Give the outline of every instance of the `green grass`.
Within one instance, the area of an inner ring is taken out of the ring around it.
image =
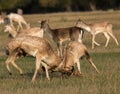
[[[54,74],[51,74],[51,81],[49,81],[45,78],[45,74],[41,75],[44,77],[42,77],[39,75],[38,75],[35,83],[31,83],[31,79],[33,74],[34,69],[34,65],[35,64],[31,63],[34,62],[34,59],[29,57],[22,59],[18,60],[19,63],[17,64],[21,66],[25,73],[23,76],[21,76],[13,69],[14,70],[13,75],[10,76],[6,71],[5,65],[3,63],[5,62],[3,62],[6,58],[1,59],[2,63],[0,63],[0,67],[1,65],[2,67],[0,70],[1,71],[0,78],[0,91],[4,93],[2,94],[6,94],[6,92],[9,94],[19,94],[24,93],[24,94],[28,93],[32,94],[35,93],[56,94],[61,94],[59,93],[66,94],[78,94],[82,92],[84,94],[119,94],[120,90],[119,83],[120,85],[120,79],[119,81],[120,75],[120,69],[119,62],[120,60],[119,55],[120,53],[94,53],[90,55],[93,57],[94,62],[100,71],[100,74],[97,74],[90,64],[85,61],[87,60],[83,60],[81,61],[81,65],[82,71],[84,75],[83,77],[78,77],[72,76],[69,78],[65,78],[61,79],[60,75],[54,76],[55,72]],[[31,62],[29,61],[33,61]]]
[[[97,35],[96,40],[96,41],[100,43],[101,44],[100,48],[95,46],[95,49],[91,49],[91,36],[89,33],[85,32],[83,43],[86,45],[95,64],[98,68],[100,72],[100,74],[96,73],[94,69],[91,66],[86,60],[81,60],[81,70],[83,74],[84,75],[80,77],[72,76],[68,78],[61,78],[60,74],[56,73],[50,74],[51,81],[47,81],[46,77],[44,72],[42,75],[38,74],[35,83],[31,83],[31,79],[33,75],[35,67],[35,58],[31,57],[29,57],[21,58],[16,61],[19,66],[23,69],[24,74],[23,76],[19,75],[18,71],[12,66],[10,66],[12,70],[13,74],[14,75],[9,75],[5,66],[5,61],[7,57],[4,52],[4,48],[6,44],[12,39],[8,38],[8,34],[3,32],[3,27],[1,24],[0,41],[0,90],[0,94],[119,94],[120,90],[120,79],[119,81],[120,75],[120,46],[116,45],[113,39],[111,39],[108,47],[106,49],[104,46],[106,40],[102,34]],[[102,21],[108,21],[112,23],[113,23],[113,31],[118,40],[119,44],[120,42],[120,20],[120,13],[119,11],[111,12],[104,12],[101,11],[97,12],[87,12],[81,13],[83,12],[69,13],[58,13],[46,14],[42,14],[24,15],[24,16],[29,23],[30,23],[32,27],[40,25],[36,22],[39,20],[45,19],[49,19],[50,26],[53,28],[64,27],[74,26],[74,25],[78,18],[80,18],[85,21],[89,23],[92,23]],[[53,42],[52,44],[51,44],[55,49],[55,45]]]

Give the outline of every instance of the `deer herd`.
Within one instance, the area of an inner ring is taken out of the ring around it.
[[[8,32],[9,34],[12,38],[5,48],[6,53],[8,56],[7,60],[5,61],[6,67],[10,75],[11,74],[12,74],[9,64],[11,64],[18,70],[20,74],[24,74],[21,68],[15,63],[15,60],[21,57],[27,56],[29,55],[35,57],[35,69],[34,74],[32,78],[32,82],[34,82],[37,74],[39,70],[45,71],[47,79],[50,80],[49,72],[59,72],[63,75],[64,74],[71,74],[69,75],[75,74],[73,73],[77,71],[75,69],[77,66],[78,72],[78,74],[82,74],[80,66],[80,62],[79,59],[82,59],[84,56],[92,66],[96,71],[96,72],[100,73],[99,71],[93,62],[92,58],[90,56],[86,47],[82,42],[84,31],[88,31],[92,36],[92,49],[94,49],[94,44],[98,46],[100,46],[100,44],[95,41],[95,36],[99,33],[103,33],[105,36],[107,40],[105,46],[106,47],[107,47],[111,36],[115,41],[118,46],[119,44],[117,39],[114,35],[112,31],[112,24],[108,22],[107,22],[88,24],[79,19],[73,27],[64,28],[52,29],[49,24],[48,20],[43,20],[38,23],[40,23],[40,27],[33,27],[31,28],[29,23],[26,22],[22,15],[17,14],[13,13],[11,13],[5,17],[0,16],[0,24],[4,23],[5,27],[5,28],[4,32]],[[52,45],[48,39],[44,38],[44,33],[47,32],[50,38],[56,43],[57,47],[57,52],[55,52],[51,46]],[[62,43],[67,40],[71,41],[68,43],[63,47]],[[19,23],[18,24],[17,29],[13,22]],[[24,26],[22,26],[25,25],[25,29]]]

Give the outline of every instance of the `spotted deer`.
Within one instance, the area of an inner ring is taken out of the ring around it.
[[[79,59],[83,59],[81,58],[85,57],[89,63],[93,66],[95,70],[99,73],[99,71],[93,62],[93,61],[89,54],[85,45],[76,41],[72,41],[74,42],[71,42],[65,47],[64,52],[64,57],[62,63],[58,66],[56,70],[58,70],[62,72],[63,73],[68,73],[72,74],[74,69],[75,64],[76,64],[80,75],[81,74],[83,73],[81,71]]]
[[[81,44],[83,35],[83,30],[81,28],[73,26],[74,27],[62,28],[54,29],[50,28],[48,21],[49,20],[44,20],[40,22],[42,23],[40,23],[41,25],[41,29],[42,27],[45,33],[46,31],[49,35],[51,39],[52,38],[55,42],[57,45],[57,47],[58,55],[62,57],[62,43],[67,40],[75,40],[80,42]]]
[[[41,67],[42,65],[45,69],[47,78],[49,81],[50,79],[49,75],[48,70],[51,70],[57,67],[60,63],[60,59],[52,49],[50,45],[46,39],[45,41],[45,39],[33,36],[21,36],[23,37],[18,37],[13,39],[7,44],[6,48],[6,52],[8,55],[8,57],[6,61],[5,61],[7,69],[10,74],[12,74],[11,70],[9,66],[9,64],[11,64],[21,73],[19,74],[23,74],[23,71],[22,70],[15,62],[16,59],[22,56],[25,56],[27,54],[32,56],[36,58],[35,62],[36,66],[34,74],[32,78],[32,82],[34,82],[38,71]]]
[[[89,32],[90,34],[91,32],[92,38],[92,50],[94,48],[94,44],[98,46],[100,46],[100,44],[95,41],[95,38],[97,34],[102,33],[103,33],[107,40],[106,39],[105,47],[107,47],[110,39],[110,36],[113,38],[117,45],[119,45],[117,38],[114,36],[112,28],[112,24],[108,22],[95,23],[91,24],[87,24],[81,20],[79,19],[76,24],[76,27],[79,27]]]
[[[4,32],[9,32],[10,36],[14,38],[19,36],[23,36],[28,35],[33,36],[42,37],[43,39],[44,33],[44,32],[42,28],[36,27],[32,27],[34,28],[29,27],[28,29],[24,29],[20,31],[22,32],[17,32],[17,31],[14,27],[10,25],[6,25],[5,28]]]

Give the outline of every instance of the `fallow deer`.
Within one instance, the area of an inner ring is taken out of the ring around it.
[[[18,36],[23,36],[28,35],[33,36],[42,37],[42,39],[44,34],[43,29],[38,28],[40,27],[35,27],[22,30],[20,31],[22,32],[17,32],[15,28],[14,27],[10,25],[6,25],[5,28],[4,32],[9,32],[10,35],[14,38]]]
[[[62,43],[67,40],[75,40],[80,42],[81,44],[83,35],[83,30],[81,28],[73,26],[73,27],[64,28],[52,29],[50,27],[48,23],[48,20],[45,20],[41,21],[41,28],[43,28],[46,33],[47,31],[51,39],[52,38],[54,40],[57,45],[57,47],[58,55],[62,57]]]
[[[64,56],[63,61],[58,67],[56,70],[58,70],[64,73],[71,73],[69,74],[73,73],[73,70],[76,63],[77,65],[77,69],[78,67],[79,74],[81,74],[81,71],[79,59],[82,59],[84,56],[88,61],[92,66],[93,66],[95,70],[99,73],[99,71],[93,62],[92,59],[89,54],[85,45],[76,41],[72,41],[74,42],[71,42],[65,47],[64,52]]]
[[[76,24],[76,27],[79,27],[87,31],[92,34],[92,50],[94,48],[94,44],[97,44],[95,45],[100,46],[100,44],[95,41],[95,36],[99,33],[103,33],[107,40],[105,46],[106,47],[107,47],[110,39],[110,36],[114,39],[117,45],[119,45],[117,38],[114,36],[112,29],[112,24],[107,22],[95,23],[91,24],[87,24],[79,19]]]
[[[48,69],[53,69],[57,67],[60,63],[60,58],[55,54],[50,45],[47,41],[48,40],[46,40],[42,38],[31,36],[24,36],[22,37],[18,37],[14,39],[9,42],[6,48],[6,53],[7,51],[8,57],[6,61],[5,61],[7,69],[10,74],[12,74],[12,73],[9,66],[10,62],[18,71],[19,69],[20,74],[23,74],[23,72],[21,68],[16,65],[15,61],[17,58],[18,57],[22,55],[28,54],[36,58],[36,66],[34,74],[32,78],[32,81],[35,81],[36,76],[38,71],[39,70],[41,65],[45,68],[47,78],[49,79],[47,80],[50,80],[49,73],[48,74]]]
[[[13,27],[14,26],[13,23],[13,21],[18,23],[17,32],[20,28],[23,29],[22,23],[23,24],[26,26],[27,29],[27,25],[28,25],[24,18],[23,17],[23,16],[15,13],[11,13],[7,15],[7,17],[10,21],[10,23]]]

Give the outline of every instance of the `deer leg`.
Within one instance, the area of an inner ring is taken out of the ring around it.
[[[60,42],[60,56],[63,57],[62,48],[62,42]]]
[[[93,62],[88,53],[87,51],[86,53],[86,58],[88,61],[94,68],[99,74],[100,72],[99,71]]]
[[[41,56],[38,57],[37,55],[36,60],[36,68],[34,74],[32,78],[32,82],[34,82],[38,71],[40,69],[41,57]]]
[[[23,72],[21,68],[19,67],[18,66],[15,62],[15,60],[16,56],[11,59],[11,64],[18,70],[20,74],[23,74]]]
[[[13,22],[10,18],[10,25],[13,26]]]
[[[17,64],[13,61],[10,63],[18,70],[21,75],[23,74],[23,72],[21,68],[17,66]]]
[[[10,26],[15,29],[14,24],[13,26],[13,22],[14,21],[10,20]]]
[[[106,47],[107,47],[110,39],[110,36],[106,33],[104,33],[105,36],[107,40],[105,46]]]
[[[60,71],[62,68],[64,60],[59,64],[59,66],[58,67],[53,70],[55,71]]]
[[[62,57],[62,42],[60,42],[56,45],[58,46],[57,52],[58,50],[58,56]]]
[[[82,40],[84,32],[83,30],[80,30],[78,41],[81,43],[82,43]]]
[[[60,46],[58,42],[57,44],[57,53],[59,57],[60,55],[60,50],[59,46]]]
[[[18,24],[17,29],[18,32],[20,28],[20,27]]]
[[[60,55],[60,51],[58,46],[57,48],[57,53],[59,57]]]
[[[48,71],[48,66],[43,62],[40,63],[44,66],[46,72],[46,76],[49,81],[50,79]]]
[[[95,41],[95,35],[93,35],[92,38],[92,49],[94,49],[94,44],[97,44],[95,45],[100,46],[100,44]]]
[[[79,73],[81,74],[81,72],[80,63],[78,59],[76,62]]]
[[[108,32],[111,37],[113,38],[117,45],[119,45],[117,38],[112,34],[113,33]]]
[[[6,63],[6,67],[10,75],[13,73],[11,71],[9,65],[11,62],[9,59],[10,58],[8,58],[5,63]]]
[[[63,56],[64,56],[62,61],[56,69],[55,67],[55,71],[60,71],[63,67],[64,63],[66,59],[66,50],[67,44],[65,48],[64,46],[64,51]]]
[[[23,29],[22,25],[23,24],[19,23],[21,29]]]
[[[100,44],[95,41],[93,42],[98,46],[100,46]]]
[[[21,22],[18,23],[20,28],[23,29]]]
[[[92,49],[94,49],[94,45],[95,35],[93,35],[92,38]]]
[[[22,21],[22,22],[26,27],[26,29],[29,29],[30,27],[29,23],[28,25],[26,21]]]
[[[93,66],[98,73],[101,73],[99,71],[93,62],[91,58],[87,60],[89,61],[89,63]]]
[[[7,59],[5,63],[6,63],[6,67],[10,75],[12,74],[11,70],[10,69],[9,64],[12,63],[13,60],[14,62],[17,54],[18,53],[14,52],[10,54]]]
[[[95,36],[97,35],[94,35],[94,41],[95,45],[100,46],[100,44],[95,41]]]

